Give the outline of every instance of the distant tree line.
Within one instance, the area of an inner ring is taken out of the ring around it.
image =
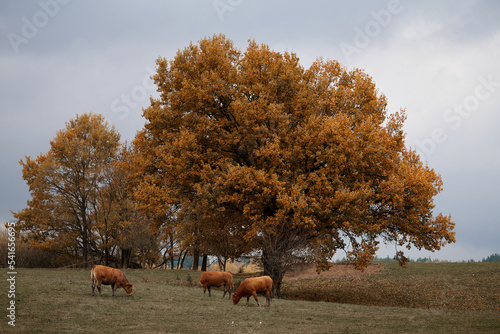
[[[500,262],[500,254],[496,253],[484,258],[483,258],[481,262]]]
[[[482,259],[481,261],[477,261],[473,259],[467,260],[467,262],[500,262],[500,254],[496,253],[494,253],[487,257]],[[408,258],[408,262],[442,262],[442,260],[437,259],[433,259],[430,257],[420,257],[416,259]],[[380,258],[382,257],[375,256],[374,261],[396,261],[395,259],[388,256],[384,257]],[[338,260],[338,262],[343,262],[348,260],[344,257],[343,259]],[[464,262],[466,261],[461,261]]]

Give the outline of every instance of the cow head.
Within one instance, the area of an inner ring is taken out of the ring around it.
[[[125,283],[127,284],[123,285],[123,287],[128,295],[132,295],[133,293],[132,291],[133,285],[129,283]]]
[[[235,293],[232,296],[232,300],[234,305],[236,305],[240,300],[242,298]]]

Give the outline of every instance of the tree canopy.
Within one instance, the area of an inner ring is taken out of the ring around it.
[[[114,127],[108,125],[103,116],[91,113],[86,113],[72,118],[50,143],[50,151],[41,154],[35,159],[28,157],[20,161],[23,170],[23,179],[27,182],[31,195],[27,208],[13,214],[17,221],[16,228],[34,246],[55,252],[64,263],[69,257],[86,264],[91,259],[97,256],[107,264],[110,257],[117,248],[128,250],[149,243],[148,225],[135,208],[127,189],[125,169],[119,165],[125,163],[126,152],[124,148],[120,153],[120,136]]]
[[[289,265],[298,257],[316,261],[319,269],[326,269],[329,257],[342,249],[362,269],[373,257],[381,241],[409,248],[436,250],[455,240],[451,217],[433,213],[433,198],[443,189],[440,175],[421,161],[415,151],[406,147],[403,128],[405,110],[388,114],[385,95],[379,93],[371,77],[359,69],[348,70],[336,61],[319,58],[306,70],[294,53],[273,51],[266,45],[250,40],[245,51],[238,50],[224,35],[213,35],[178,51],[173,60],[158,58],[154,79],[160,94],[143,113],[147,123],[135,138],[132,176],[135,198],[162,222],[172,221],[187,243],[204,251],[216,250],[231,258],[248,251],[260,252],[265,271],[274,279],[278,296],[281,280]],[[407,260],[401,250],[395,256],[402,264]]]
[[[221,263],[252,252],[260,257],[265,273],[273,277],[275,293],[279,296],[282,278],[291,265],[298,261],[316,262],[318,270],[328,270],[331,257],[341,249],[361,270],[371,261],[381,243],[395,244],[398,248],[395,258],[403,265],[407,260],[401,248],[434,250],[455,241],[454,224],[449,216],[434,212],[433,198],[442,190],[441,176],[421,160],[414,150],[406,147],[404,130],[405,110],[389,113],[385,96],[378,91],[372,78],[360,69],[348,70],[336,61],[319,58],[305,69],[294,53],[273,51],[266,45],[250,40],[244,52],[223,35],[213,35],[178,51],[173,60],[158,58],[154,79],[160,94],[144,111],[145,127],[137,133],[131,148],[119,146],[120,135],[100,115],[84,114],[70,120],[51,142],[50,152],[20,162],[32,196],[27,208],[13,214],[18,221],[17,227],[34,245],[87,261],[89,256],[107,259],[119,248],[123,259],[131,256],[132,248],[146,263],[155,264],[161,251],[173,261],[174,253],[216,255]]]

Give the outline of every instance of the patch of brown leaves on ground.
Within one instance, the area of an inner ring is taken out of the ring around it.
[[[338,263],[333,263],[331,267],[328,271],[324,271],[319,274],[316,271],[316,265],[313,263],[309,263],[297,264],[288,271],[284,277],[284,281],[293,281],[303,279],[328,278],[350,278],[358,280],[372,275],[384,269],[379,263],[370,263],[363,271],[355,269],[353,263],[349,262],[340,262]]]

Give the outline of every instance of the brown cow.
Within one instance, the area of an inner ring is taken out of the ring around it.
[[[273,280],[268,276],[262,276],[260,277],[248,278],[243,281],[240,285],[236,291],[232,296],[233,304],[237,304],[242,297],[247,297],[247,307],[249,304],[250,295],[254,297],[259,307],[260,304],[257,298],[257,293],[266,292],[266,304],[263,306],[270,306],[270,297],[272,290]]]
[[[92,289],[92,296],[94,296],[95,289],[96,283],[100,296],[102,296],[101,289],[101,284],[107,285],[111,285],[113,293],[113,298],[115,295],[115,291],[122,286],[128,295],[132,295],[132,290],[133,286],[127,279],[122,271],[118,269],[111,268],[106,266],[98,265],[94,265],[91,271]]]
[[[225,272],[203,272],[200,278],[200,282],[203,287],[204,293],[204,297],[205,295],[207,287],[209,292],[209,298],[211,295],[211,287],[213,286],[218,287],[223,286],[224,292],[222,298],[224,298],[227,292],[229,297],[231,296],[231,291],[233,287],[233,274],[227,271]]]

